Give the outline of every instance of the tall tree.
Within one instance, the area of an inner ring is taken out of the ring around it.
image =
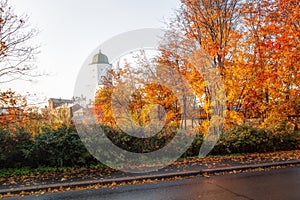
[[[248,2],[247,6],[244,7],[244,22],[246,26],[245,36],[245,40],[242,44],[245,48],[238,54],[243,57],[245,66],[244,71],[247,75],[248,79],[248,91],[244,99],[244,109],[248,111],[247,118],[251,117],[260,118],[260,122],[266,125],[274,123],[283,120],[288,120],[289,116],[299,114],[299,108],[297,103],[299,100],[299,82],[296,77],[299,77],[299,40],[300,2],[292,0],[280,1],[253,1]]]
[[[218,70],[224,84],[227,101],[227,124],[232,126],[252,118],[258,119],[261,126],[287,119],[299,115],[299,26],[300,1],[295,0],[276,0],[272,1],[264,0],[222,0],[218,1],[204,0],[182,0],[182,5],[177,13],[177,17],[170,22],[169,27],[164,39],[164,43],[161,47],[162,53],[159,59],[161,63],[170,66],[180,72],[192,85],[195,92],[200,99],[201,104],[209,116],[211,112],[211,89],[203,73],[205,69],[199,73],[196,72],[190,62],[184,55],[195,55],[195,63],[201,64],[201,52],[197,51],[200,47],[205,50],[211,61],[212,66]],[[211,83],[217,80],[210,79]]]
[[[32,62],[34,60],[34,56],[37,52],[38,48],[32,44],[32,40],[37,34],[37,30],[29,27],[28,19],[27,15],[20,16],[16,15],[12,7],[9,5],[8,0],[1,0],[0,3],[0,83],[11,81],[22,78],[27,78],[34,75],[33,71],[35,68]]]

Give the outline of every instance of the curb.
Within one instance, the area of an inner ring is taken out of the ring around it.
[[[202,169],[195,171],[176,172],[164,173],[166,174],[147,175],[135,176],[118,178],[83,181],[72,182],[58,183],[44,185],[32,186],[17,188],[4,189],[0,189],[0,194],[8,194],[6,193],[16,194],[22,192],[28,192],[37,191],[45,189],[49,189],[69,188],[67,187],[73,188],[83,186],[81,187],[97,184],[106,184],[117,183],[128,182],[136,180],[150,179],[150,180],[167,178],[178,177],[183,177],[199,175],[204,174],[212,174],[222,172],[227,172],[237,170],[243,170],[259,168],[266,168],[279,166],[292,165],[300,164],[300,159],[296,160],[282,162],[265,163],[245,165],[225,167],[223,167],[212,169]]]

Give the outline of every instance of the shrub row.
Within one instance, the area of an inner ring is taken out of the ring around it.
[[[57,130],[47,130],[45,133],[37,135],[33,137],[28,133],[22,130],[18,130],[13,133],[10,133],[0,129],[0,168],[6,168],[26,166],[30,167],[47,166],[51,167],[74,166],[80,166],[93,164],[98,162],[88,152],[82,143],[74,127],[70,128],[64,127]]]
[[[268,152],[288,150],[300,149],[300,132],[292,131],[284,122],[276,125],[272,127],[264,129],[244,125],[236,127],[232,130],[221,135],[219,141],[211,152],[211,154],[217,155],[228,154],[243,153]]]
[[[76,131],[74,127],[69,128],[65,127],[56,130],[49,130],[42,134],[37,135],[33,137],[28,133],[22,130],[18,130],[12,133],[0,129],[0,168],[7,168],[25,166],[31,167],[46,166],[52,167],[73,166],[86,166],[99,163],[86,149]],[[222,134],[219,140],[211,152],[214,155],[221,155],[239,153],[268,152],[274,151],[300,149],[300,132],[296,132],[289,129],[284,122],[272,127],[264,129],[244,125],[239,126],[228,132]],[[174,135],[158,134],[148,139],[137,139],[129,136],[117,130],[111,129],[105,127],[110,139],[118,146],[129,151],[143,153],[150,152],[162,147],[170,141]],[[201,145],[203,141],[203,135],[198,132],[191,146],[181,157],[185,157],[198,156]]]

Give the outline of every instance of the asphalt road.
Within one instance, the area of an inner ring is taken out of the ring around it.
[[[245,199],[266,200],[300,200],[300,167],[290,167],[292,168],[279,169],[275,169],[268,171],[253,172],[234,174],[206,177],[200,177],[175,181],[170,181],[155,183],[150,183],[138,185],[130,185],[111,188],[80,191],[73,191],[33,196],[28,196],[21,198],[8,198],[11,199],[15,199],[32,200],[36,199],[41,200],[67,200],[71,199],[84,200],[94,200],[98,199],[117,200],[184,200],[202,199],[213,200],[237,199],[241,200]]]

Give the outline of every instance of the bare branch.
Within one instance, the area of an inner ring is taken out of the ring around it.
[[[0,0],[0,83],[3,83],[23,78],[24,79],[28,79],[28,78],[36,75],[32,72],[36,69],[33,64],[35,56],[38,52],[38,46],[33,46],[31,41],[38,33],[38,31],[28,27],[28,16],[26,15],[17,16],[14,12],[13,8],[9,6],[7,0]]]

